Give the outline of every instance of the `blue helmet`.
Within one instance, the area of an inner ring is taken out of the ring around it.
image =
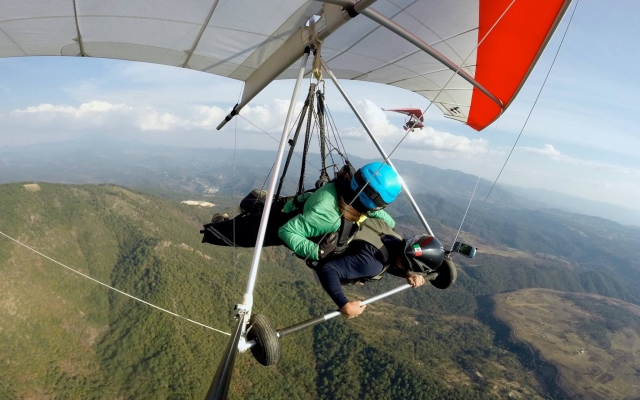
[[[393,168],[386,164],[379,162],[374,162],[368,164],[357,170],[350,182],[350,187],[355,193],[359,192],[358,199],[367,210],[378,210],[385,207],[396,199],[401,190],[401,185],[399,177]]]

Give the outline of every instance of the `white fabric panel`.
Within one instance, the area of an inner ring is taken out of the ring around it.
[[[27,19],[31,20],[35,20],[47,18],[64,17],[74,17],[73,2],[68,0],[32,0],[28,1],[22,0],[2,0],[0,3],[0,24],[10,21],[23,20]]]
[[[94,57],[106,57],[182,66],[215,0],[76,0],[78,20],[86,55]],[[471,85],[459,77],[454,77],[437,99],[435,97],[451,77],[452,72],[410,43],[364,16],[358,16],[341,27],[324,41],[322,53],[324,59],[338,77],[390,84],[419,93],[430,99],[444,103],[441,107],[445,112],[457,104],[465,115],[471,99]],[[309,0],[220,0],[189,62],[189,68],[238,79],[245,80],[269,58],[300,27],[314,14],[321,13],[323,3]],[[475,48],[477,44],[478,0],[378,0],[371,6],[435,48],[458,65],[473,52],[463,67],[472,77],[475,71]],[[72,0],[2,0],[0,4],[0,56],[45,55],[60,55],[77,56],[80,51],[76,40],[77,34]],[[293,78],[298,67],[295,63],[278,78]]]
[[[220,61],[204,66],[190,62],[190,68],[218,74],[218,71],[232,71],[224,75],[237,79],[244,80],[272,54],[301,26],[316,12],[321,9],[321,4],[312,1],[290,0],[257,2],[253,0],[233,0],[220,2],[195,52],[196,55],[214,58]],[[234,64],[233,68],[223,67],[221,62]]]
[[[434,32],[439,36],[444,39],[478,27],[479,0],[423,0],[415,3],[408,9],[406,14],[401,15],[394,20],[413,33],[421,37],[421,32],[417,30],[417,25],[423,25],[424,29],[428,29]],[[416,25],[411,24],[408,20],[408,14],[412,17]]]
[[[279,27],[289,19],[291,15],[305,3],[306,1],[296,0],[263,1],[247,0],[221,0],[210,22],[209,26],[213,26],[241,31],[248,31],[268,36],[277,31]],[[318,4],[315,8],[319,10]],[[297,29],[299,25],[294,26]]]
[[[144,19],[174,21],[194,24],[200,26],[202,25],[213,3],[213,0],[204,1],[199,0],[109,0],[76,0],[77,13],[80,18],[90,16],[95,17],[128,18],[140,21]],[[65,1],[73,7],[72,0]]]
[[[112,42],[90,42],[84,44],[84,48],[86,55],[92,57],[98,54],[103,58],[109,58],[145,62],[175,66],[180,66],[184,62],[185,54],[183,51],[179,51],[160,48],[149,46]],[[80,52],[76,44],[75,50],[73,47],[64,47],[61,51],[62,55],[76,55]]]
[[[32,55],[60,55],[60,50],[63,46],[73,44],[73,39],[77,37],[72,2],[63,0],[40,1],[2,0],[0,4],[0,55],[6,57]]]
[[[442,111],[445,116],[462,122],[466,122],[470,111],[470,107],[468,106],[453,106],[444,102],[435,102],[436,106]],[[458,107],[454,109],[453,107]]]
[[[75,44],[74,40],[77,36],[77,31],[75,25],[75,19],[72,17],[42,17],[38,19],[36,24],[33,20],[25,19],[19,19],[0,23],[0,30],[17,46],[6,49],[16,51],[18,53],[1,54],[5,57],[16,56],[34,56],[38,55],[55,56],[61,55],[61,49],[65,46]],[[78,55],[80,52],[79,47],[75,47],[79,50],[73,55]]]
[[[3,32],[0,27],[0,54],[4,54],[5,57],[18,56],[26,56],[27,54],[8,36]]]
[[[183,51],[190,48],[200,28],[200,25],[167,20],[113,17],[86,17],[79,17],[80,29],[84,44],[87,45],[92,42],[133,44],[171,50]]]
[[[206,29],[201,40],[196,50],[195,54],[203,56],[213,57],[240,65],[269,37],[265,35],[236,30],[215,28],[210,28]],[[222,38],[220,37],[229,38],[226,40],[215,40],[215,38]],[[283,41],[278,39],[276,49]],[[255,69],[259,64],[250,65]],[[209,68],[205,68],[204,71],[208,72]]]

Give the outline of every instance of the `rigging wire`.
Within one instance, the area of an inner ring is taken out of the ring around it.
[[[235,120],[234,137],[234,142],[233,165],[233,181],[236,182],[236,162],[237,140],[237,119]],[[234,265],[234,269],[237,269],[236,243],[236,227],[235,214],[233,217],[232,232],[233,238],[233,251]],[[232,200],[235,198],[234,194],[232,190]]]
[[[477,49],[485,40],[515,2],[517,0],[512,0],[508,7],[507,6],[500,16],[474,48],[458,67],[450,77],[448,81],[441,88],[434,98],[435,99],[444,91],[447,86],[453,79],[458,73],[466,63],[470,56],[475,53]],[[390,159],[392,154],[397,150],[400,145],[407,137],[413,130],[408,129],[407,131],[396,145],[384,160],[386,164],[389,158]],[[434,103],[430,102],[429,104],[422,113],[424,116],[426,113]]]
[[[512,0],[511,2],[505,9],[500,16],[474,48],[463,61],[458,67],[454,73],[440,90],[434,99],[437,99],[442,92],[451,81],[458,73],[466,63],[469,58],[475,53],[478,48],[491,33],[493,30],[506,14],[515,2],[517,0]],[[425,115],[427,111],[433,103],[432,101],[425,109],[422,114]]]
[[[130,298],[169,314],[200,326],[217,332],[223,334],[230,336],[231,334],[204,324],[180,315],[176,313],[160,307],[141,299],[115,288],[65,265],[38,251],[17,240],[1,231],[0,234],[1,235],[35,253],[79,275],[103,286],[107,288],[115,291]]]
[[[548,71],[541,87],[522,127],[518,135],[516,140],[511,149],[498,174],[493,183],[474,219],[469,227],[463,235],[464,238],[476,221],[480,214],[488,198],[505,168],[523,133],[532,114],[549,77],[565,39],[568,31],[571,24],[580,0],[577,0],[566,28]]]
[[[236,115],[240,117],[259,130],[263,133],[271,138],[275,141],[279,143],[280,141],[265,131],[249,120],[240,114]],[[306,163],[310,166],[319,171],[320,171],[320,169],[312,164],[310,163]],[[294,152],[295,155],[301,158],[300,154]]]
[[[476,50],[480,44],[484,41],[510,8],[515,2],[515,0],[513,0],[500,16],[482,39],[474,48],[456,70],[434,98],[437,98],[456,75],[469,58]],[[372,177],[376,175],[383,165],[388,164],[389,160],[402,143],[408,136],[411,130],[407,130],[398,143],[394,147],[384,160],[384,161],[372,175]],[[355,200],[369,184],[370,180],[369,179],[363,186],[354,197],[354,198],[348,205],[350,207]],[[280,289],[262,311],[265,312],[278,295],[282,292],[282,285]],[[423,112],[424,116],[433,103],[432,101]],[[341,213],[337,220],[334,221],[334,225],[341,219],[344,213]],[[330,232],[326,232],[320,239],[320,243]],[[306,262],[310,255],[307,255],[302,262]],[[290,281],[293,274],[292,272],[290,276],[286,284]]]
[[[343,158],[348,159],[348,155],[345,147],[339,134],[337,134],[338,129],[333,118],[330,110],[328,104],[325,103],[326,110],[328,115],[329,122],[330,122],[331,131],[333,134],[336,141],[337,151]],[[341,153],[339,149],[341,145],[343,153]]]
[[[236,182],[236,166],[237,144],[237,126],[238,120],[236,117],[234,124],[234,142],[233,165],[233,181]],[[237,269],[236,240],[236,227],[235,214],[233,217],[232,232],[233,230],[233,251],[234,265],[234,269]],[[240,101],[244,87],[244,83],[243,81],[236,105]],[[232,190],[232,199],[234,198],[234,194]]]
[[[488,156],[490,152],[493,141],[497,132],[500,121],[499,117],[494,128],[490,141],[479,173],[473,190],[468,204],[460,224],[459,228],[451,245],[450,252],[452,252],[456,241],[462,229],[465,220],[473,200],[476,192],[484,170]]]
[[[515,2],[515,0],[513,0],[492,26],[484,37],[479,42],[463,62],[440,90],[438,94],[433,98],[437,98],[444,90],[451,80],[456,76],[458,72],[466,62],[471,55],[475,52],[478,47],[488,36]],[[412,130],[407,130],[407,132],[394,147],[384,160],[380,167],[373,173],[374,177],[383,165],[388,163],[388,161]],[[282,285],[280,289],[272,298],[262,312],[265,312],[278,295],[282,292]],[[348,205],[350,206],[370,182],[367,181],[354,197],[354,199]],[[423,115],[426,113],[433,103],[432,101],[424,110]],[[342,212],[340,216],[334,223],[334,224],[338,222],[343,215]],[[286,283],[290,281],[294,273],[290,273],[290,276]],[[320,240],[321,241],[326,237],[328,233],[325,233]],[[310,256],[308,254],[303,261],[306,262]],[[573,13],[572,15],[569,24],[573,18]],[[573,11],[575,14],[575,6]],[[564,35],[562,40],[564,42]],[[566,30],[565,35],[566,37]],[[554,61],[555,63],[555,56]]]

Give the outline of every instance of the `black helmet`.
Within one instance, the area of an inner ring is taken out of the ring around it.
[[[404,258],[406,265],[411,271],[418,272],[429,272],[438,268],[443,263],[445,252],[443,246],[439,240],[433,236],[422,234],[406,240],[404,252]]]

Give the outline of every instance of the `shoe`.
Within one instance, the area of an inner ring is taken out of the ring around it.
[[[211,219],[211,223],[213,224],[217,223],[222,222],[225,220],[223,215],[219,213],[217,213],[213,215]]]

